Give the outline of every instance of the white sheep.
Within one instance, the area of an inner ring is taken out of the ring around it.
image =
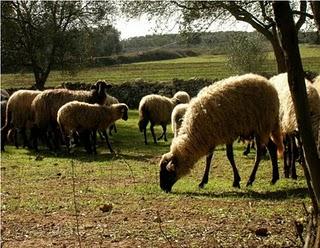
[[[106,103],[104,103],[108,106],[110,106],[110,105],[119,103],[119,100],[115,97],[112,96],[108,94],[107,95]],[[110,125],[108,129],[109,129],[109,135],[112,135],[112,131],[113,129],[115,133],[117,133],[117,129],[115,123],[114,123],[110,124]]]
[[[28,90],[18,90],[11,95],[7,103],[6,111],[5,124],[1,130],[1,149],[4,150],[4,146],[6,142],[8,133],[10,129],[14,130],[19,129],[22,135],[23,139],[24,146],[28,146],[28,140],[26,134],[26,130],[31,128],[33,123],[33,114],[31,108],[31,104],[35,97],[39,95],[42,91]],[[18,148],[17,140],[15,138],[15,144]]]
[[[195,163],[203,156],[209,154],[218,145],[225,144],[229,145],[241,135],[247,136],[254,134],[256,138],[257,150],[257,154],[253,172],[250,177],[247,186],[253,183],[260,160],[262,145],[267,145],[272,158],[273,172],[272,182],[275,183],[279,177],[277,163],[277,148],[280,155],[283,150],[282,140],[279,123],[279,102],[277,92],[267,79],[261,76],[253,74],[246,74],[246,75],[231,77],[213,84],[200,91],[196,98],[190,101],[190,105],[187,109],[181,128],[177,137],[173,139],[169,152],[163,155],[160,162],[160,186],[164,191],[169,192],[176,181],[190,172]],[[270,134],[274,143],[269,142]]]
[[[163,132],[158,140],[164,137],[164,140],[167,141],[166,133],[166,129],[167,125],[171,122],[171,114],[173,109],[177,104],[189,102],[190,98],[187,92],[178,91],[171,99],[167,97],[154,94],[144,96],[141,100],[139,104],[139,121],[138,125],[139,125],[140,132],[144,132],[144,136],[145,144],[147,144],[146,127],[150,121],[150,128],[155,144],[157,141],[154,131],[154,125],[162,125]]]
[[[93,152],[96,153],[96,141],[95,136],[96,130],[106,129],[109,125],[117,120],[121,119],[126,120],[128,119],[128,106],[122,103],[114,104],[108,106],[104,105],[92,104],[77,101],[73,101],[64,105],[58,110],[57,119],[60,129],[64,138],[65,138],[68,151],[69,151],[69,139],[70,135],[74,132],[94,132],[93,141]],[[113,154],[113,151],[108,139],[108,137],[106,134],[106,141],[109,149]]]
[[[57,123],[56,124],[58,110],[65,104],[69,102],[74,100],[84,102],[92,103],[105,104],[107,96],[106,91],[112,86],[103,81],[98,81],[92,86],[90,91],[80,90],[75,91],[66,89],[59,89],[45,90],[35,98],[32,104],[32,109],[35,115],[35,119],[33,131],[34,147],[37,151],[37,139],[40,134],[44,136],[46,135],[48,130],[53,132],[55,134],[54,137],[55,148],[59,147],[58,146],[58,142]],[[47,139],[48,143],[47,145],[51,148],[50,139]]]
[[[279,114],[281,126],[281,130],[282,134],[285,139],[287,145],[284,154],[284,171],[285,177],[289,177],[291,171],[292,178],[296,179],[297,177],[295,169],[295,159],[297,155],[294,151],[295,147],[295,139],[300,137],[296,135],[298,128],[296,119],[295,110],[290,91],[288,81],[287,73],[283,73],[270,78],[270,81],[277,91],[279,96],[280,106]],[[318,137],[320,118],[320,98],[318,93],[315,87],[311,83],[311,82],[306,79],[305,82],[306,83],[307,95],[309,105],[311,122],[312,122],[313,133],[317,144],[318,142]]]

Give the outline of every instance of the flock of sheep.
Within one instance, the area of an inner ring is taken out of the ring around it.
[[[255,74],[247,74],[228,78],[215,83],[202,89],[197,96],[190,100],[190,96],[185,91],[179,91],[171,98],[154,94],[148,95],[142,98],[139,105],[139,130],[144,133],[144,141],[147,145],[147,126],[150,121],[150,130],[155,144],[161,137],[166,141],[167,126],[171,121],[174,135],[169,152],[163,155],[160,162],[160,186],[164,191],[169,192],[176,181],[190,172],[195,163],[203,156],[207,155],[205,173],[199,186],[203,187],[208,181],[210,165],[214,150],[219,145],[226,145],[227,156],[233,169],[234,176],[233,187],[240,187],[240,177],[233,157],[233,142],[239,138],[244,139],[254,139],[256,144],[256,155],[253,170],[246,185],[251,185],[254,181],[264,147],[268,149],[272,164],[272,184],[279,179],[277,156],[284,152],[285,157],[284,162],[290,161],[289,165],[285,163],[285,173],[287,177],[291,170],[292,177],[296,177],[294,167],[294,154],[289,148],[296,143],[297,124],[292,100],[288,85],[287,73],[283,73],[268,79]],[[96,141],[97,131],[101,132],[107,143],[109,150],[113,153],[106,130],[116,129],[114,124],[118,119],[128,120],[128,106],[107,94],[110,85],[103,81],[98,81],[92,86],[90,91],[74,91],[66,89],[52,89],[43,91],[21,90],[17,91],[10,96],[2,89],[1,94],[1,148],[3,152],[8,138],[12,137],[18,147],[17,132],[21,133],[24,147],[30,147],[38,151],[38,140],[42,138],[48,147],[52,149],[59,149],[60,143],[64,143],[69,153],[72,143],[83,143],[88,152],[96,153]],[[320,75],[312,83],[306,79],[307,94],[314,136],[318,146],[320,139]],[[162,126],[163,131],[159,138],[155,136],[154,125]]]

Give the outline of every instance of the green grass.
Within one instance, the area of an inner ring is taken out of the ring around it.
[[[112,145],[118,156],[111,156],[104,143],[99,144],[98,155],[87,155],[82,148],[77,148],[71,156],[62,151],[56,154],[43,148],[39,155],[29,150],[7,146],[6,151],[1,154],[1,181],[2,239],[6,247],[34,247],[34,245],[45,247],[55,244],[61,246],[78,246],[76,227],[78,226],[84,247],[108,247],[115,245],[122,247],[170,247],[168,239],[175,244],[179,242],[179,247],[201,247],[215,243],[227,248],[236,243],[243,246],[298,247],[299,243],[294,232],[293,219],[304,217],[302,203],[310,204],[305,181],[300,166],[297,181],[281,178],[276,185],[270,185],[271,175],[271,162],[266,159],[262,161],[254,184],[251,188],[244,187],[253,166],[254,152],[247,157],[242,155],[244,145],[235,143],[235,158],[242,180],[240,190],[231,187],[233,178],[232,171],[225,154],[225,146],[218,147],[215,155],[208,185],[200,190],[197,186],[201,179],[205,165],[204,158],[198,162],[191,174],[177,182],[171,194],[163,193],[159,187],[159,161],[162,154],[168,152],[172,135],[169,130],[169,142],[160,141],[158,145],[151,143],[146,146],[143,141],[143,134],[137,130],[138,115],[137,110],[130,110],[128,122],[121,121],[117,123],[118,133],[111,137]],[[272,234],[261,239],[254,234],[254,229],[265,225]],[[105,204],[112,204],[112,211],[107,213],[100,212],[100,207]],[[79,216],[77,225],[74,202],[76,202]],[[156,133],[160,134],[161,129],[157,126]],[[151,142],[151,136],[148,129],[148,137]]]
[[[49,76],[46,86],[54,86],[59,85],[63,82],[87,82],[92,83],[99,79],[103,79],[118,84],[122,82],[139,78],[150,81],[168,81],[174,78],[188,79],[192,77],[200,77],[212,79],[220,79],[236,74],[226,66],[226,57],[223,55],[202,55],[202,56],[160,61],[137,63],[98,68],[84,69],[74,75],[64,74],[58,71],[52,71]],[[305,70],[320,71],[320,49],[319,45],[301,45],[300,50]],[[33,74],[28,73],[22,74],[1,74],[1,80],[2,88],[21,87],[30,87],[34,82]],[[273,54],[269,53],[263,69],[265,72],[276,73],[276,65]]]

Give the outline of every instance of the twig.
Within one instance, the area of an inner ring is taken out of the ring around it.
[[[75,213],[76,219],[76,234],[78,239],[79,247],[82,248],[81,235],[80,236],[79,225],[79,211],[76,199],[75,181],[75,177],[74,162],[75,161],[71,160],[72,174],[72,181],[73,197],[73,201]]]
[[[136,182],[133,172],[133,171],[130,165],[125,159],[122,155],[117,154],[116,156],[119,156],[124,163],[125,163],[128,168],[129,168],[130,172],[131,175],[130,175],[133,180],[134,185]]]
[[[173,248],[173,246],[171,240],[167,237],[162,228],[161,223],[162,222],[159,211],[157,211],[157,215],[159,226],[160,231],[162,235],[170,245],[171,248]]]

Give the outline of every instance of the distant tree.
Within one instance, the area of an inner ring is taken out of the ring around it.
[[[111,25],[102,25],[96,28],[92,28],[89,33],[89,34],[91,41],[91,55],[95,57],[104,56],[110,56],[110,55],[119,53],[122,49],[120,42],[120,32],[117,30]]]
[[[157,18],[165,21],[174,16],[177,17],[177,13],[181,13],[181,15],[177,21],[182,29],[199,31],[209,27],[216,20],[230,20],[234,19],[248,23],[256,30],[260,33],[271,43],[277,63],[278,68],[278,72],[283,72],[286,70],[283,52],[280,45],[278,34],[278,29],[275,22],[271,2],[269,1],[190,1],[186,0],[164,1],[134,1],[124,2],[121,9],[130,16],[139,16],[144,13],[148,13],[150,18]],[[314,18],[311,14],[307,13],[307,1],[300,1],[298,5],[296,1],[291,4],[294,9],[294,13],[297,17],[295,25],[296,30],[300,30],[301,26],[305,23],[307,17]]]
[[[105,22],[110,15],[115,13],[115,5],[110,1],[39,1],[18,0],[14,1],[1,1],[1,26],[2,58],[14,65],[19,65],[31,68],[35,77],[35,87],[42,90],[53,66],[59,63],[66,65],[68,61],[73,61],[76,54],[72,53],[76,51],[79,53],[79,49],[75,47],[80,42],[76,39],[79,30],[90,26]]]

